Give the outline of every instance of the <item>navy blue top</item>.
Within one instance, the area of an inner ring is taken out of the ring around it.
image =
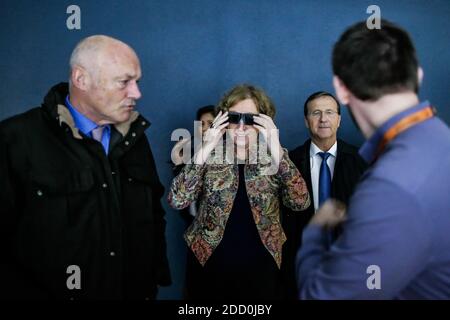
[[[276,265],[275,261],[263,244],[258,233],[251,209],[245,185],[244,164],[239,164],[239,184],[231,213],[227,222],[224,235],[219,245],[213,253],[215,262],[220,264],[223,267],[231,268],[235,267],[241,269],[247,266],[250,270],[252,266],[260,266],[267,263]]]
[[[437,117],[432,117],[403,131],[387,144],[385,150],[363,176],[350,201],[342,234],[330,248],[326,248],[326,233],[317,225],[308,226],[303,235],[303,244],[297,256],[297,273],[301,299],[450,299],[450,128]],[[423,103],[397,115],[380,128],[361,149],[362,155],[369,161],[374,158],[377,144],[383,133],[409,114],[427,107],[429,103]],[[370,285],[377,283],[377,273],[379,277],[380,290]]]
[[[194,264],[188,264],[190,273],[187,279],[188,292],[191,298],[212,300],[247,299],[281,299],[283,293],[282,289],[281,274],[275,261],[262,242],[254,220],[245,186],[244,164],[239,164],[238,188],[230,215],[228,219],[222,240],[203,267],[198,262],[197,258],[189,250],[189,260]]]

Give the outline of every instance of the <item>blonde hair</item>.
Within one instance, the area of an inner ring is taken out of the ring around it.
[[[217,113],[220,111],[226,112],[237,103],[246,99],[252,99],[255,104],[257,108],[258,113],[264,114],[272,118],[274,118],[276,112],[275,107],[270,97],[266,95],[264,91],[251,85],[247,84],[241,84],[234,87],[222,97],[217,107]]]

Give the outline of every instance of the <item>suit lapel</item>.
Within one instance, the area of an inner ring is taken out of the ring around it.
[[[304,145],[303,152],[301,153],[300,166],[301,166],[300,170],[305,181],[309,192],[311,196],[312,194],[311,169],[310,171],[311,166],[310,161],[310,150],[311,140],[307,140]]]
[[[337,147],[336,158],[333,177],[332,180],[332,186],[331,195],[333,198],[337,196],[337,190],[342,187],[342,179],[341,175],[347,173],[344,167],[344,162],[345,162],[343,154],[344,151],[345,153],[344,147],[341,141],[338,138],[337,143]]]

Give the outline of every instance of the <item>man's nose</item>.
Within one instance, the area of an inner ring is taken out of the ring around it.
[[[320,115],[320,119],[319,117],[320,122],[326,122],[328,119],[329,118],[325,115],[326,114],[322,112]]]
[[[135,80],[134,82],[130,84],[128,95],[129,97],[134,99],[137,100],[142,96],[140,91],[139,88],[138,84]]]

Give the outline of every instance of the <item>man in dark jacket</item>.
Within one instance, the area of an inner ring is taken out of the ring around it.
[[[357,148],[337,138],[337,131],[339,127],[341,118],[340,113],[340,105],[333,95],[322,90],[309,96],[304,105],[304,116],[305,124],[309,130],[311,138],[302,145],[289,152],[289,156],[301,173],[308,187],[308,192],[312,195],[313,201],[308,209],[300,214],[287,209],[283,210],[283,226],[288,238],[284,246],[284,268],[287,276],[288,294],[291,298],[297,298],[294,276],[294,269],[295,256],[301,244],[303,230],[309,222],[317,209],[329,197],[337,199],[347,204],[355,186],[367,165],[358,153]],[[338,232],[330,236],[330,241],[337,236]]]
[[[0,208],[1,226],[0,234],[2,287],[1,294],[4,298],[97,299],[155,299],[158,286],[170,284],[170,275],[166,253],[164,212],[160,200],[164,190],[159,180],[150,146],[144,132],[150,124],[133,109],[141,95],[137,83],[141,75],[139,60],[134,51],[123,42],[106,36],[92,36],[81,41],[73,51],[70,62],[71,72],[69,84],[61,83],[51,88],[42,105],[0,123],[0,164],[1,204]]]

